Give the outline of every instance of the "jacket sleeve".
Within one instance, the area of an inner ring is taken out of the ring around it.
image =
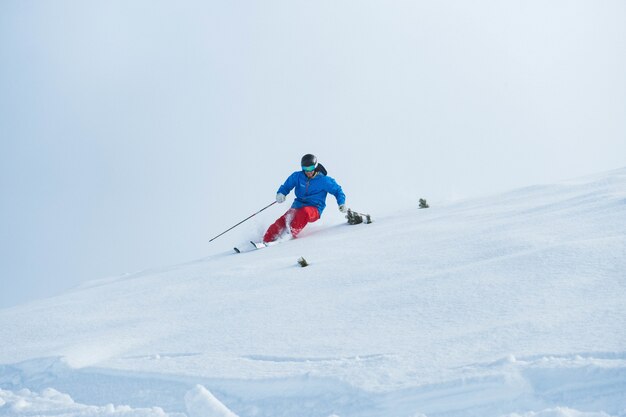
[[[345,194],[343,192],[341,187],[333,178],[329,177],[327,177],[329,186],[328,192],[335,196],[338,205],[340,205],[345,204],[346,198]]]
[[[296,176],[299,172],[294,172],[296,173],[291,174],[286,180],[283,185],[281,185],[277,191],[277,192],[282,194],[286,196],[287,195],[289,194],[292,189],[296,186],[297,182]]]

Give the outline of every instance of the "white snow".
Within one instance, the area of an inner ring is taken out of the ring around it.
[[[327,417],[376,416],[585,417],[626,416],[626,168],[573,181],[514,190],[507,193],[442,205],[430,200],[431,209],[418,210],[416,206],[388,217],[376,217],[371,225],[349,226],[329,211],[323,220],[308,227],[298,239],[239,255],[221,252],[186,264],[94,281],[61,296],[0,310],[0,416],[231,416],[304,416]],[[311,266],[302,269],[296,262],[303,255]]]
[[[194,389],[188,392],[185,397],[188,413],[190,417],[237,417],[234,413],[229,410],[210,393],[207,389],[200,385],[197,385]]]
[[[32,392],[27,389],[22,389],[17,392],[13,392],[0,389],[0,415],[10,416],[14,415],[25,416],[82,416],[157,417],[163,417],[168,416],[163,410],[157,407],[150,409],[138,408],[134,409],[128,406],[114,406],[110,404],[103,406],[90,406],[76,403],[69,395],[61,393],[48,387],[40,393]]]

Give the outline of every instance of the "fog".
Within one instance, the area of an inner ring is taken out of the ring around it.
[[[452,201],[626,166],[626,3],[622,1],[275,1],[37,1],[5,0],[0,3],[0,281],[0,308],[67,291],[84,281],[192,260],[226,251],[242,239],[258,237],[289,205],[275,206],[209,244],[209,239],[273,201],[277,188],[298,167],[301,155],[313,152],[343,188],[349,207],[381,217],[418,206],[418,198],[426,198],[432,209]],[[311,227],[324,228],[344,221],[330,195],[323,218]]]

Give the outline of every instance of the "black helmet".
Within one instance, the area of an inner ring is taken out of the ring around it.
[[[317,159],[314,155],[310,154],[307,154],[302,157],[301,161],[301,165],[303,168],[306,167],[313,167],[313,168],[309,170],[312,170],[317,167]]]

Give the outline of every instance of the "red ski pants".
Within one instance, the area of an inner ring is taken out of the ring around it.
[[[263,241],[267,243],[276,240],[289,226],[289,230],[294,238],[296,237],[307,224],[317,221],[320,217],[318,209],[312,206],[307,206],[300,208],[290,208],[284,215],[279,218],[269,227],[264,236]]]

